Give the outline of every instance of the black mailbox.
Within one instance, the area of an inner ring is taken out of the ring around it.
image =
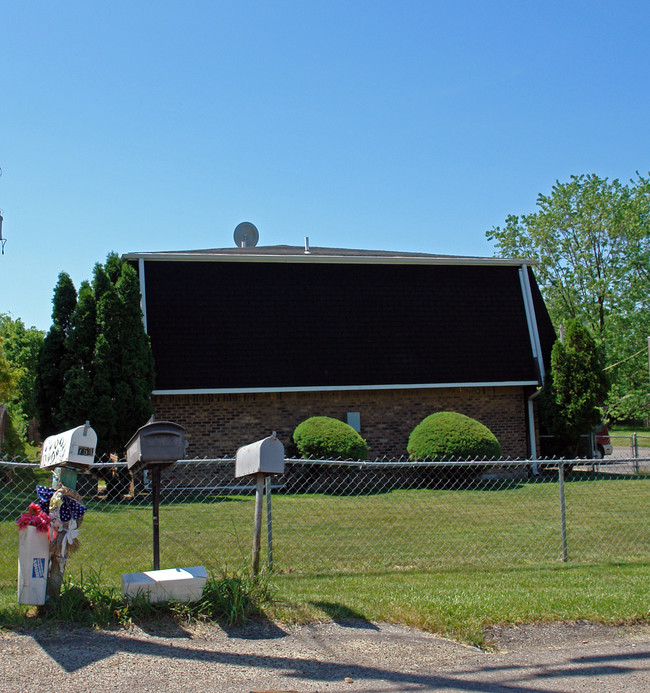
[[[185,429],[178,424],[166,421],[156,421],[145,424],[136,432],[126,446],[126,455],[128,468],[135,471],[148,467],[162,467],[184,458],[188,444],[185,437]]]

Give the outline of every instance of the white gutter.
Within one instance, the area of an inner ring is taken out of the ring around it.
[[[170,252],[134,253],[123,254],[122,259],[130,261],[201,262],[247,262],[272,263],[276,262],[287,263],[358,264],[440,265],[481,266],[521,266],[522,259],[445,256],[433,257],[387,256],[346,255],[321,255],[315,254],[313,247],[308,254],[303,250],[298,254],[279,254],[275,255],[263,254],[256,255],[247,253],[222,255],[197,252],[177,253]]]
[[[538,384],[543,385],[545,377],[545,369],[542,352],[533,300],[528,273],[528,268],[526,264],[522,264],[519,271],[522,293],[532,352],[533,356],[537,362],[541,382]]]
[[[336,386],[307,386],[232,388],[211,388],[154,390],[152,395],[191,395],[267,393],[292,392],[318,392],[341,391],[390,390],[413,389],[439,389],[462,388],[497,387],[517,387],[538,385],[538,381],[507,381],[503,382],[447,383],[370,385]]]
[[[536,444],[534,406],[533,400],[537,398],[541,394],[541,390],[538,390],[529,397],[527,402],[528,414],[528,422],[530,449],[531,454],[530,455],[531,460],[537,460],[538,458]],[[533,473],[537,475],[537,469],[536,465],[533,465]]]
[[[522,290],[522,294],[528,327],[532,353],[537,362],[541,382],[536,384],[543,386],[545,378],[545,369],[542,351],[534,305],[528,272],[528,268],[526,264],[522,264],[519,271]],[[537,451],[535,435],[535,427],[534,404],[533,400],[539,396],[542,390],[538,390],[529,397],[527,402],[528,418],[529,439],[531,456],[532,461],[537,459]],[[536,466],[533,466],[533,473],[536,473]]]
[[[140,286],[141,300],[141,307],[145,332],[147,332],[147,316],[146,299],[145,276],[145,264],[143,258],[139,258],[138,263],[138,269]]]

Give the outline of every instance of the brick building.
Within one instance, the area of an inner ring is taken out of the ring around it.
[[[350,422],[370,444],[371,457],[404,455],[409,433],[422,418],[438,410],[454,410],[480,420],[495,433],[506,456],[536,456],[536,416],[534,396],[544,376],[555,334],[531,269],[524,260],[443,256],[415,253],[284,246],[266,246],[191,251],[130,253],[124,256],[140,274],[144,318],[155,358],[156,382],[153,398],[157,418],[176,421],[188,429],[189,456],[231,456],[240,445],[262,438],[275,429],[286,446],[296,425],[309,416],[324,415]]]

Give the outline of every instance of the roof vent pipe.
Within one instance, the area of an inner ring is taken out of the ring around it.
[[[305,237],[304,239],[305,243],[304,247],[305,247],[304,253],[306,254],[310,254],[309,241],[309,237]]]

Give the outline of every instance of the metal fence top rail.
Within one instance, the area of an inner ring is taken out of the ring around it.
[[[431,468],[495,467],[504,468],[558,465],[569,466],[589,466],[594,465],[603,466],[650,461],[650,454],[638,457],[592,458],[558,458],[528,459],[512,459],[508,458],[463,460],[450,459],[446,460],[410,460],[406,458],[393,458],[370,460],[352,460],[313,458],[285,458],[287,466],[300,465],[306,466],[315,465],[357,469],[386,469]],[[235,457],[227,458],[205,458],[179,459],[173,464],[185,466],[189,465],[206,464],[211,466],[224,467],[235,463]],[[20,462],[15,459],[3,458],[0,462],[0,466],[16,468],[31,468],[40,467],[39,462]],[[126,461],[97,462],[84,468],[88,471],[126,467]]]

